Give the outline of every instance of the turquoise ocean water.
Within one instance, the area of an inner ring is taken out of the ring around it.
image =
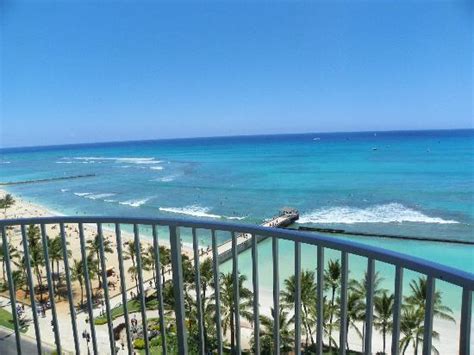
[[[296,207],[300,212],[300,225],[339,228],[359,232],[374,232],[469,241],[474,242],[474,130],[443,131],[343,133],[210,138],[113,143],[0,150],[0,181],[19,181],[95,173],[94,177],[43,183],[7,186],[7,190],[26,199],[43,204],[53,210],[72,215],[163,216],[223,219],[249,223],[259,223],[275,214],[283,206]],[[377,238],[353,236],[347,238],[421,257],[474,273],[474,246],[416,241],[399,241]],[[286,269],[281,272],[283,278],[292,271],[292,245],[283,242],[280,248]],[[315,268],[315,250],[306,247],[303,252],[304,265],[308,268]],[[366,264],[354,257],[351,261],[351,270],[357,275]],[[243,253],[241,267],[248,268],[247,255]],[[387,274],[392,272],[388,266],[381,265],[377,268]],[[270,250],[264,243],[260,248],[264,256]],[[262,270],[272,265],[261,264]]]

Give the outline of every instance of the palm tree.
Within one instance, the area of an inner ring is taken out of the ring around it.
[[[10,262],[18,266],[19,266],[19,262],[15,261],[20,259],[20,255],[17,248],[16,248],[10,244],[9,245],[9,252]],[[3,244],[0,244],[0,258],[2,261],[2,271],[3,283],[6,283],[6,256],[4,253],[4,248]]]
[[[26,283],[26,279],[24,273],[20,270],[15,270],[12,272],[12,276],[14,288],[14,293],[16,296],[16,292],[23,287]]]
[[[63,259],[63,249],[62,240],[59,235],[52,239],[48,238],[48,250],[49,258],[51,265],[51,271],[54,275],[54,267],[56,264],[56,273],[59,284],[60,282],[59,262]],[[55,283],[55,277],[52,277],[53,283],[53,287],[55,290],[57,286]],[[67,250],[68,255],[71,255],[71,251]]]
[[[369,278],[366,270],[363,280],[359,280],[351,279],[349,282],[349,289],[356,293],[360,299],[360,302],[365,306],[367,291],[369,284]],[[387,290],[381,288],[380,285],[383,280],[380,276],[379,272],[375,272],[372,282],[373,292],[373,297],[378,297],[382,292]],[[365,340],[365,330],[366,332],[365,325],[362,329],[362,335],[363,343]],[[360,320],[364,321],[364,317]]]
[[[234,302],[234,295],[233,274],[229,272],[226,274],[221,274],[220,279],[221,320],[224,334],[226,334],[228,329],[230,330],[231,342],[231,349],[235,350],[235,326],[236,308]],[[252,307],[252,292],[243,285],[246,280],[245,275],[240,275],[238,279],[239,295],[240,300],[239,309],[240,316],[250,321],[252,320],[252,314],[250,310]]]
[[[156,285],[158,281],[156,278],[155,267],[155,250],[153,245],[149,245],[146,249],[143,258],[144,269],[147,270],[151,270],[153,279]]]
[[[213,312],[206,312],[207,308],[207,304],[209,304],[209,300],[207,296],[207,289],[213,286],[213,274],[212,261],[210,258],[206,258],[200,265],[199,269],[200,269],[201,296],[203,313],[209,315]],[[210,349],[209,344],[208,323],[211,327],[215,324],[211,321],[209,322],[203,321],[203,330],[204,336],[205,348],[206,354]],[[207,317],[210,318],[212,321],[212,317]]]
[[[360,294],[349,289],[347,297],[347,306],[346,329],[346,334],[348,334],[350,328],[354,329],[357,335],[362,339],[363,335],[357,325],[357,322],[363,321],[365,317],[365,305],[363,300]],[[349,351],[349,344],[347,338],[345,344],[347,351]],[[340,298],[336,301],[340,304]],[[339,310],[342,307],[338,306]],[[340,344],[341,347],[345,345],[341,344]],[[340,325],[340,318],[338,322]]]
[[[162,279],[162,283],[164,286],[165,282],[165,271],[167,267],[171,264],[171,253],[170,249],[160,245],[159,250],[160,262]]]
[[[301,273],[301,298],[302,320],[306,336],[306,347],[308,347],[308,340],[311,339],[311,344],[314,345],[315,343],[313,335],[313,329],[311,329],[311,324],[314,324],[314,318],[310,308],[315,307],[316,303],[317,286],[315,280],[315,272],[308,270],[307,271],[303,270]],[[285,288],[281,293],[283,302],[290,306],[294,306],[295,302],[296,286],[296,279],[295,275],[293,275],[284,281]]]
[[[400,347],[404,355],[410,343],[414,343],[413,344],[414,353],[417,354],[418,350],[418,344],[423,335],[423,325],[424,317],[423,312],[419,312],[421,311],[412,307],[404,307],[402,311],[401,319],[400,324],[400,329],[403,336],[400,341]]]
[[[73,264],[71,270],[71,276],[72,280],[77,281],[78,281],[80,286],[81,292],[81,309],[84,305],[84,282],[83,265],[83,261],[74,259]]]
[[[413,342],[414,352],[417,355],[418,351],[419,343],[423,341],[423,336],[424,332],[423,327],[426,300],[427,298],[427,277],[420,277],[416,280],[412,280],[410,283],[411,294],[405,298],[406,305],[401,320],[401,330],[404,335],[401,342],[404,353],[410,342]],[[456,322],[452,316],[452,310],[448,307],[442,304],[441,291],[435,291],[433,299],[433,316],[454,322]],[[439,336],[437,332],[433,330],[431,336],[435,339]],[[436,348],[433,347],[433,351],[437,352]]]
[[[394,301],[394,295],[392,294],[389,295],[385,289],[380,295],[374,298],[374,327],[382,332],[383,346],[383,353],[386,354],[386,336],[387,332],[391,331],[392,325],[392,320]]]
[[[89,252],[90,255],[95,256],[98,263],[97,267],[98,267],[98,276],[99,283],[98,288],[99,290],[102,286],[102,280],[100,276],[102,270],[101,269],[101,263],[102,261],[100,255],[100,235],[96,234],[93,240],[88,240],[87,243],[87,248]],[[109,253],[113,253],[113,250],[111,246],[111,242],[107,238],[103,238],[104,258],[106,258],[106,254]]]
[[[129,258],[132,262],[132,266],[128,268],[128,272],[131,274],[132,278],[135,282],[136,287],[137,291],[137,295],[139,294],[138,279],[138,277],[136,265],[136,260],[137,252],[136,250],[134,241],[130,240],[124,243],[125,248],[124,251],[125,256],[124,258],[125,260],[129,260]],[[141,250],[141,245],[140,248]]]
[[[419,309],[424,310],[426,302],[427,296],[427,277],[419,277],[416,281],[412,280],[410,283],[411,295],[405,298],[407,304],[414,307]],[[447,320],[454,322],[456,321],[452,316],[452,311],[448,306],[443,305],[442,300],[441,293],[438,289],[435,293],[433,300],[433,312],[434,316],[442,319]]]
[[[329,339],[333,338],[332,337],[332,329],[333,319],[335,308],[335,298],[337,289],[340,287],[341,277],[341,265],[339,260],[329,260],[328,265],[328,269],[324,273],[324,284],[325,288],[331,291],[330,311],[329,324]]]
[[[260,332],[261,354],[269,355],[274,353],[274,322],[275,312],[273,308],[271,310],[271,317],[263,315],[260,316]],[[281,306],[279,310],[279,326],[280,330],[279,335],[280,339],[280,350],[282,354],[288,353],[293,350],[291,345],[292,345],[294,337],[294,328],[292,325],[292,320],[289,316],[289,312],[285,310],[285,308]],[[251,343],[254,347],[253,341],[254,337],[252,336]]]
[[[6,218],[6,213],[8,208],[9,208],[15,204],[15,201],[11,194],[7,194],[1,199],[0,200],[0,208],[3,208],[4,210],[4,218]]]

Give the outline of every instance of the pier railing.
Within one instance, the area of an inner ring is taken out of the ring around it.
[[[3,248],[5,280],[11,302],[12,322],[15,333],[17,354],[26,353],[23,332],[25,325],[20,310],[23,303],[32,310],[29,322],[33,327],[38,353],[42,353],[44,341],[55,344],[57,352],[130,353],[141,349],[147,354],[160,352],[164,354],[211,353],[300,353],[309,346],[312,353],[323,354],[330,350],[342,354],[346,353],[350,317],[348,299],[351,286],[349,278],[349,255],[356,255],[365,258],[366,268],[363,300],[363,328],[362,353],[371,354],[381,350],[373,348],[374,328],[374,301],[377,291],[375,261],[394,265],[394,275],[383,275],[393,282],[393,306],[391,310],[388,353],[399,354],[406,349],[408,343],[402,341],[404,301],[404,270],[419,272],[424,282],[424,299],[417,311],[422,319],[413,342],[426,354],[432,354],[434,332],[433,325],[439,303],[436,282],[440,280],[459,287],[462,295],[460,317],[458,339],[452,339],[461,355],[470,355],[472,302],[474,274],[394,252],[346,240],[311,233],[249,225],[188,219],[87,217],[54,217],[0,221]],[[302,288],[302,247],[314,246],[314,297],[312,306],[314,317],[308,317],[302,306]],[[338,253],[339,274],[336,302],[327,302],[325,250]],[[237,249],[237,237],[243,233],[251,235],[251,272],[248,289],[242,285],[241,261]],[[281,299],[280,258],[281,253],[292,253],[294,282],[290,301]],[[222,233],[227,233],[232,242],[232,265],[226,284],[218,260],[218,239],[222,239]],[[258,237],[266,237],[271,242],[271,259],[264,261],[272,264],[272,275],[261,275],[259,268]],[[264,323],[261,277],[272,278],[271,314]],[[116,258],[121,292],[113,296],[109,279],[110,261]],[[187,231],[192,245],[191,256],[183,255],[182,231]],[[166,244],[169,248],[169,265],[163,256],[162,234],[166,234]],[[80,246],[78,255],[71,255],[66,249],[75,240]],[[77,280],[81,280],[80,289],[85,291],[85,304],[79,305]],[[12,250],[16,242],[21,255],[29,256],[15,262]],[[61,251],[51,249],[53,234],[60,240]],[[143,252],[142,242],[150,242],[151,259]],[[242,332],[243,318],[250,324],[251,336]],[[278,248],[281,241],[289,241],[292,250]],[[80,263],[79,275],[73,273],[73,261]],[[58,302],[64,302],[67,312],[60,313]],[[207,262],[213,266],[204,272],[202,265]],[[18,282],[20,273],[25,276],[25,283]],[[19,289],[26,289],[23,298],[18,295]],[[202,234],[208,235],[209,243],[203,242]],[[48,327],[43,324],[46,307]],[[58,274],[62,276],[62,286],[58,287]],[[126,251],[124,242],[127,233],[129,238]],[[308,336],[315,341],[308,346]]]

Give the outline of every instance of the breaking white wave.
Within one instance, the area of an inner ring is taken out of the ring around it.
[[[61,191],[62,192],[66,192],[70,190],[68,189],[62,188]]]
[[[426,223],[449,224],[459,223],[458,221],[452,220],[447,220],[437,217],[431,217],[426,215],[419,211],[404,206],[398,203],[388,203],[390,204],[377,205],[366,208],[355,208],[346,206],[325,208],[318,209],[308,213],[301,215],[298,221],[300,223],[341,224],[372,223],[400,223],[405,222]]]
[[[90,162],[88,163],[97,162],[112,161],[116,162],[132,164],[159,164],[163,162],[159,160],[156,160],[152,157],[74,157],[73,159],[84,162]],[[68,159],[67,157],[63,159]]]
[[[155,170],[163,170],[163,167],[161,166],[153,166],[151,167],[150,168],[150,169]]]
[[[0,161],[0,164],[9,164],[12,162],[8,161]]]
[[[74,162],[70,161],[64,160],[62,161],[57,161],[54,163],[61,164],[71,164]]]
[[[74,195],[81,197],[88,196],[86,195],[90,195],[93,193],[89,192],[79,193],[80,192],[75,192]]]
[[[86,198],[94,200],[102,199],[108,197],[114,196],[116,194],[112,193],[102,193],[98,194],[90,194],[83,196]]]
[[[139,207],[141,206],[150,200],[152,198],[145,198],[147,199],[135,200],[131,200],[120,202],[118,203],[122,205],[127,205],[133,207]]]
[[[200,205],[192,205],[180,208],[175,208],[171,207],[167,208],[163,207],[160,207],[159,210],[164,212],[180,214],[192,216],[196,217],[213,218],[218,219],[222,218],[229,219],[235,219],[240,220],[246,217],[235,217],[237,216],[230,217],[209,213],[211,210],[211,208],[199,206]]]
[[[104,202],[111,203],[116,202],[116,200],[110,199],[105,199]]]

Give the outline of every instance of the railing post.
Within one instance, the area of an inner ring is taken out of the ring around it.
[[[317,250],[317,351],[316,351],[318,355],[323,355],[323,346],[324,324],[324,248],[320,245],[318,245]]]
[[[143,276],[142,269],[143,271],[141,253],[142,253],[140,237],[139,236],[139,229],[137,224],[134,224],[134,241],[136,256],[138,280],[138,286],[140,297],[140,304],[142,319],[142,325],[144,337],[145,349],[145,354],[148,355],[149,353],[149,347],[148,332],[146,310],[146,300],[143,282]]]
[[[34,288],[32,273],[31,268],[31,262],[30,255],[29,242],[27,238],[26,228],[24,224],[22,224],[21,227],[22,240],[24,252],[27,275],[28,285],[30,296],[30,300],[33,318],[34,322],[36,342],[38,354],[42,354],[41,334],[39,325],[37,307]]]
[[[294,294],[295,300],[295,354],[301,354],[301,245],[299,242],[295,242],[295,296]]]
[[[203,314],[201,288],[200,262],[199,247],[199,243],[196,229],[194,228],[192,229],[193,243],[194,266],[195,278],[196,297],[197,309],[198,322],[199,340],[200,341],[199,348],[199,354],[203,355],[205,354],[205,350],[204,325]]]
[[[184,297],[183,286],[182,260],[181,253],[181,241],[178,228],[175,226],[169,226],[170,234],[171,256],[173,276],[173,287],[175,300],[176,329],[177,331],[179,354],[187,354],[188,351],[187,346],[187,337],[185,325]]]
[[[66,235],[64,223],[60,223],[60,234],[62,246],[62,252],[67,289],[68,295],[68,300],[71,320],[71,324],[73,332],[75,349],[76,353],[79,354],[80,352],[79,338],[78,335],[76,317],[76,312],[73,301],[73,294],[72,290],[70,270],[69,261],[69,257],[67,247]]]
[[[401,309],[402,304],[403,282],[403,268],[400,266],[396,266],[395,283],[394,305],[393,308],[393,319],[392,336],[391,355],[399,355],[400,351],[399,349],[400,347],[399,343],[400,333]]]
[[[254,338],[255,354],[260,354],[260,327],[259,304],[259,292],[258,257],[258,251],[257,247],[258,241],[256,235],[252,235],[252,273],[253,295],[253,306],[254,328]]]
[[[374,278],[375,270],[374,259],[370,258],[368,260],[367,276],[366,295],[366,304],[365,325],[364,354],[369,355],[373,352],[371,350],[372,344],[372,334],[373,312]]]
[[[223,353],[223,345],[221,321],[220,298],[220,288],[219,269],[218,250],[216,234],[215,230],[211,230],[212,246],[212,250],[213,272],[214,284],[216,308],[216,319],[217,345],[218,346],[217,351],[219,355]]]
[[[153,224],[152,228],[153,240],[153,245],[155,256],[155,264],[156,284],[158,303],[158,309],[159,317],[160,329],[162,340],[162,351],[163,355],[167,355],[167,345],[165,321],[164,309],[163,298],[163,293],[161,281],[162,276],[161,273],[160,250],[158,239],[158,235],[157,226]]]
[[[423,355],[431,355],[432,349],[432,341],[433,319],[433,307],[435,295],[435,280],[432,276],[428,276],[427,281],[427,289],[425,311],[424,327],[423,346]]]
[[[346,355],[347,330],[347,300],[348,278],[348,254],[344,250],[341,254],[341,293],[340,298],[341,298],[340,321],[340,326],[339,355]]]
[[[471,354],[470,351],[471,324],[472,312],[472,291],[465,287],[464,286],[462,294],[461,320],[460,329],[460,340],[459,349],[460,355],[467,355]]]
[[[16,307],[16,299],[15,288],[12,271],[11,269],[10,252],[9,244],[7,239],[7,235],[5,226],[1,226],[4,259],[7,277],[8,277],[8,287],[9,291],[13,322],[14,325],[17,354],[21,354],[21,344],[19,324],[18,315]],[[36,312],[36,309],[31,311]]]
[[[274,350],[274,354],[279,355],[280,353],[280,304],[279,299],[280,295],[279,278],[279,259],[278,238],[274,237],[272,239],[272,248],[273,270],[273,293],[274,315],[274,327],[273,332]]]
[[[46,232],[45,224],[41,224],[40,227],[41,236],[43,247],[44,261],[46,272],[48,289],[50,298],[51,309],[52,315],[52,324],[54,328],[53,331],[55,340],[56,350],[58,354],[62,353],[61,347],[60,334],[58,323],[55,301],[55,295],[52,278],[52,273],[49,260],[49,251],[48,238]]]
[[[100,267],[102,272],[99,277],[102,277],[102,282],[103,286],[106,309],[107,325],[109,334],[109,338],[111,354],[116,354],[115,346],[115,342],[113,328],[113,322],[111,314],[111,310],[109,298],[108,283],[105,255],[104,248],[104,240],[102,228],[102,224],[98,222],[97,227],[99,242]]]
[[[122,304],[124,313],[124,317],[126,333],[128,354],[132,355],[133,346],[130,329],[130,325],[128,309],[127,302],[127,292],[125,280],[125,274],[123,262],[123,251],[121,233],[121,229],[120,224],[116,223],[115,226],[115,233],[117,245],[118,259],[119,264],[120,286],[121,293],[122,297]]]
[[[241,353],[241,344],[240,321],[240,299],[239,288],[240,282],[238,266],[237,236],[235,232],[232,232],[232,249],[233,271],[233,295],[234,301],[235,333],[235,354],[240,355]]]

